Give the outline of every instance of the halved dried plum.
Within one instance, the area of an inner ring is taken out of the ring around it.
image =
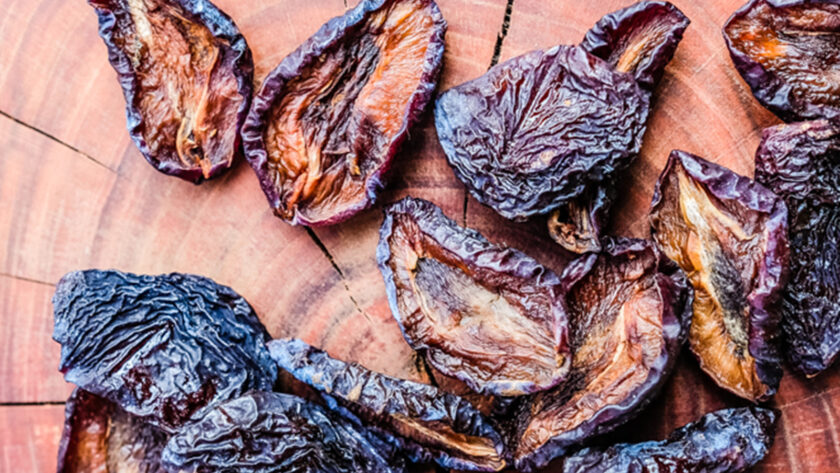
[[[391,310],[409,344],[415,349],[423,351],[429,363],[444,374],[461,380],[479,393],[512,396],[547,389],[559,383],[568,373],[570,362],[566,316],[559,278],[551,271],[517,250],[495,246],[475,231],[463,228],[448,218],[433,203],[408,197],[386,208],[376,258],[385,281]]]
[[[66,404],[66,419],[59,447],[57,473],[117,473],[122,472],[167,473],[161,463],[161,453],[168,439],[166,434],[152,425],[143,423],[137,418],[127,413],[109,401],[77,388],[71,395]]]
[[[766,400],[776,392],[782,374],[777,347],[780,315],[773,305],[777,300],[786,278],[788,264],[787,211],[784,202],[768,189],[723,167],[682,151],[673,151],[657,184],[651,208],[652,235],[660,250],[679,265],[687,274],[695,290],[692,324],[689,336],[690,346],[701,366],[721,387],[752,401]]]
[[[342,16],[332,19],[272,71],[255,97],[243,131],[246,156],[257,174],[270,204],[277,215],[292,224],[313,225],[338,223],[372,204],[384,184],[384,176],[397,150],[431,98],[437,82],[443,54],[446,24],[434,0],[362,0],[359,5]]]
[[[542,467],[571,447],[590,437],[607,432],[628,420],[653,398],[671,370],[687,331],[691,307],[691,291],[684,274],[669,261],[660,259],[652,244],[644,240],[618,240],[607,243],[602,253],[583,256],[569,265],[561,277],[567,290],[574,357],[570,379],[552,390],[539,393],[524,401],[513,421],[510,440],[517,469],[528,471]]]
[[[172,471],[186,471],[194,473],[213,473],[223,471],[246,473],[400,473],[404,471],[404,462],[390,450],[384,447],[363,428],[359,428],[319,406],[292,395],[262,392],[255,392],[226,402],[214,408],[200,421],[187,425],[171,438],[163,453],[164,464]]]
[[[760,102],[785,121],[840,116],[840,11],[840,4],[834,0],[751,0],[734,14],[727,22],[723,30],[733,63]]]
[[[253,65],[250,49],[232,20],[207,0],[88,0],[99,16],[99,33],[108,48],[110,62],[116,71],[125,96],[129,133],[145,158],[160,171],[197,183],[216,176],[231,167],[241,147],[240,129],[249,108],[252,91]]]
[[[394,378],[370,371],[355,363],[346,363],[329,357],[324,351],[316,349],[298,340],[288,339],[269,342],[268,346],[272,356],[281,368],[287,371],[300,381],[320,391],[328,406],[360,426],[366,421],[369,428],[405,452],[413,461],[436,461],[444,467],[470,471],[499,471],[505,467],[502,439],[492,425],[468,402],[454,395],[445,393],[432,386]]]
[[[126,411],[169,432],[190,421],[201,417],[211,405],[236,397],[250,390],[271,390],[276,379],[277,369],[264,345],[270,337],[249,304],[231,289],[199,276],[178,274],[143,276],[113,271],[88,270],[69,273],[59,281],[53,300],[55,315],[54,339],[62,345],[60,367],[66,380],[89,392],[113,402]]]
[[[797,256],[790,261],[791,272],[790,281],[783,291],[782,306],[782,326],[785,330],[789,357],[793,365],[806,375],[813,376],[830,366],[840,353],[840,249],[837,244],[840,233],[840,123],[824,120],[772,127],[764,130],[761,144],[756,154],[756,180],[764,184],[785,199],[790,215],[790,245],[792,253]]]
[[[742,472],[758,463],[765,457],[773,443],[775,435],[775,424],[779,414],[773,410],[757,407],[718,410],[705,415],[699,420],[677,429],[665,441],[654,441],[635,444],[617,444],[607,448],[599,447],[587,448],[566,456],[553,472],[562,473],[619,473],[630,472],[661,473],[734,473]]]

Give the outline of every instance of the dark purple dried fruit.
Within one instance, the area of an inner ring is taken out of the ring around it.
[[[549,461],[590,437],[607,432],[627,421],[654,397],[670,372],[687,332],[691,306],[691,291],[684,275],[670,261],[661,261],[652,244],[644,240],[620,240],[607,243],[602,253],[583,256],[569,265],[561,277],[567,291],[574,356],[570,378],[556,388],[535,395],[523,402],[511,426],[513,453],[517,468],[528,471],[545,466]]]
[[[732,15],[723,30],[733,63],[759,102],[785,121],[793,121],[815,118],[840,116],[840,81],[837,76],[840,65],[840,4],[835,0],[752,0]]]
[[[782,375],[777,344],[780,316],[773,306],[785,282],[788,264],[787,211],[784,202],[768,189],[723,167],[682,151],[673,151],[657,184],[651,208],[652,235],[660,250],[685,271],[695,290],[692,324],[689,335],[690,345],[702,367],[721,387],[752,401],[766,400],[775,393]]]
[[[597,185],[592,189],[586,191],[578,197],[565,203],[551,214],[548,220],[548,227],[550,236],[565,249],[574,253],[596,252],[602,250],[601,235],[609,217],[609,212],[615,197],[616,189],[614,183],[608,182]]]
[[[53,338],[62,345],[60,367],[66,380],[89,392],[113,402],[131,414],[171,432],[187,422],[199,418],[214,404],[236,397],[249,390],[271,390],[275,382],[277,369],[264,345],[270,337],[249,304],[231,289],[199,276],[178,274],[142,276],[114,271],[89,270],[69,273],[60,280],[54,296],[55,324]]]
[[[57,473],[93,473],[122,472],[167,473],[161,464],[161,454],[168,438],[164,432],[127,413],[112,403],[77,388],[71,395],[66,404],[66,419],[59,447]]]
[[[334,18],[279,64],[268,76],[257,94],[243,130],[246,156],[257,174],[270,204],[277,215],[292,224],[317,225],[338,223],[370,205],[384,185],[384,176],[397,150],[431,98],[437,82],[443,54],[446,24],[434,0],[363,0],[359,5],[342,16]]]
[[[840,233],[840,123],[823,120],[772,127],[764,130],[761,144],[756,154],[756,179],[785,199],[790,215],[790,245],[792,254],[790,279],[782,297],[782,326],[785,330],[789,357],[793,365],[806,375],[813,376],[830,366],[840,352],[840,249],[837,244]]]
[[[164,463],[173,471],[196,473],[234,472],[245,473],[399,473],[405,471],[402,458],[391,456],[394,452],[385,448],[363,428],[357,427],[319,406],[292,395],[261,392],[255,392],[219,405],[198,422],[186,426],[170,439],[163,454]]]
[[[99,32],[108,47],[110,62],[116,71],[125,96],[129,134],[146,159],[160,171],[197,183],[216,176],[231,167],[240,149],[240,129],[249,108],[252,91],[253,65],[251,54],[245,40],[231,19],[207,0],[87,0],[95,9],[99,19]]]
[[[376,259],[385,280],[391,310],[407,341],[414,349],[423,351],[429,363],[442,373],[462,381],[479,393],[512,396],[548,389],[562,380],[568,372],[570,361],[567,326],[560,280],[554,273],[519,251],[495,246],[475,231],[463,228],[448,218],[433,203],[408,197],[386,208]]]
[[[468,402],[454,395],[445,393],[432,386],[394,378],[370,371],[356,363],[347,363],[330,358],[327,354],[298,340],[288,339],[269,342],[268,346],[272,356],[281,368],[287,371],[300,381],[320,391],[328,406],[360,426],[365,425],[395,446],[405,451],[413,461],[436,461],[444,467],[470,471],[499,471],[505,467],[502,440],[492,425]]]
[[[607,448],[597,447],[583,449],[564,458],[552,472],[563,473],[623,473],[627,472],[650,473],[735,473],[742,472],[758,463],[765,457],[773,443],[775,435],[775,425],[778,415],[774,410],[757,407],[718,410],[706,415],[696,422],[690,423],[674,431],[667,440],[646,442],[634,444],[617,444]]]

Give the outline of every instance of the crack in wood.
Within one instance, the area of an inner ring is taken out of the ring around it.
[[[45,406],[63,406],[67,403],[64,401],[38,401],[34,402],[0,402],[0,407],[22,407]]]
[[[0,277],[3,277],[17,280],[32,283],[53,287],[57,284],[49,282],[21,276],[5,273],[0,272]]]

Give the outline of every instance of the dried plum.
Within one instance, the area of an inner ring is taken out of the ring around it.
[[[161,454],[168,437],[163,431],[142,422],[110,402],[80,389],[75,389],[66,403],[66,418],[59,448],[57,473],[137,472],[148,473],[167,473],[161,463]]]
[[[330,358],[326,353],[297,340],[273,340],[268,344],[271,354],[281,368],[289,372],[297,379],[321,392],[328,406],[360,426],[366,421],[369,427],[398,448],[404,449],[413,461],[436,461],[444,467],[470,471],[499,471],[505,467],[502,439],[492,425],[468,402],[454,395],[445,393],[432,386],[393,378],[370,371],[357,364],[344,362]]]
[[[837,76],[840,69],[840,4],[832,0],[752,0],[732,15],[723,30],[733,63],[760,103],[786,121],[836,117],[840,115],[840,81]]]
[[[517,249],[496,247],[475,231],[460,227],[431,202],[408,197],[386,208],[376,258],[385,281],[391,310],[409,344],[415,349],[423,351],[429,363],[442,373],[462,381],[479,393],[512,396],[548,389],[562,380],[568,372],[570,363],[567,323],[559,277]]]
[[[293,224],[312,225],[336,223],[369,206],[383,186],[383,179],[397,150],[431,98],[437,82],[443,54],[446,24],[434,0],[364,0],[343,16],[332,19],[272,71],[255,97],[243,131],[246,156],[257,174],[270,204],[278,216]]]
[[[808,376],[813,376],[830,366],[840,352],[840,249],[837,244],[840,233],[840,125],[836,121],[818,120],[817,121],[772,127],[764,130],[761,144],[756,155],[756,179],[785,199],[790,215],[790,245],[792,253],[797,256],[790,261],[791,272],[788,284],[782,292],[782,326],[786,335],[788,356],[795,367]]]
[[[295,396],[275,393],[255,392],[217,406],[198,422],[186,426],[170,440],[163,453],[163,460],[170,470],[194,473],[213,473],[221,471],[235,471],[241,473],[400,473],[405,470],[401,458],[390,456],[394,452],[383,448],[370,434],[320,407]]]
[[[617,444],[607,448],[599,447],[586,448],[565,457],[553,471],[559,473],[735,473],[742,472],[760,462],[768,452],[773,443],[775,435],[775,425],[778,415],[774,410],[757,407],[718,410],[706,415],[696,422],[690,423],[674,431],[667,440],[646,442],[635,444]]]
[[[95,9],[99,19],[99,33],[108,48],[110,62],[116,71],[125,96],[129,134],[148,162],[160,171],[197,183],[216,176],[230,167],[239,153],[241,144],[240,129],[249,108],[252,91],[253,65],[251,54],[245,40],[231,19],[207,0],[87,0]]]
[[[774,306],[786,279],[788,263],[787,210],[783,201],[768,189],[723,167],[682,151],[673,151],[657,184],[651,208],[652,235],[660,250],[686,272],[695,290],[693,316],[689,337],[691,349],[699,360],[702,369],[722,387],[751,401],[765,400],[775,393],[782,374],[777,346],[780,315]]]
[[[571,447],[593,436],[607,432],[628,420],[653,398],[671,370],[687,331],[691,307],[691,290],[684,274],[669,261],[660,259],[652,244],[644,240],[618,240],[608,242],[602,253],[585,255],[569,265],[561,277],[567,291],[574,356],[569,380],[552,390],[539,393],[525,400],[514,417],[510,443],[514,445],[513,454],[517,468],[527,471],[542,467]]]
[[[54,298],[55,324],[53,338],[62,345],[60,367],[66,380],[89,392],[113,402],[129,413],[170,432],[187,422],[199,418],[213,404],[233,398],[253,389],[272,390],[277,374],[277,369],[264,345],[270,338],[249,304],[231,289],[199,276],[178,274],[143,276],[113,271],[88,270],[69,273],[59,281]]]

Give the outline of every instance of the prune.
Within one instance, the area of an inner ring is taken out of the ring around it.
[[[722,387],[744,398],[755,401],[765,400],[776,392],[782,374],[777,344],[780,314],[774,307],[785,281],[788,267],[787,212],[784,202],[770,190],[723,167],[681,151],[673,151],[657,184],[651,208],[652,235],[660,250],[686,272],[695,290],[693,316],[689,335],[690,347],[699,360],[701,368]]]
[[[385,280],[390,307],[409,345],[424,352],[428,362],[443,374],[461,380],[477,392],[510,396],[543,390],[554,386],[567,375],[570,363],[567,323],[560,280],[553,272],[517,250],[495,246],[475,231],[460,227],[431,202],[408,197],[386,208],[377,251],[377,262]]]
[[[617,444],[607,448],[599,447],[586,448],[565,457],[554,471],[561,473],[731,473],[742,472],[760,462],[766,455],[773,443],[775,435],[775,425],[778,415],[774,410],[757,407],[718,410],[705,415],[699,421],[687,424],[673,432],[667,440],[646,442],[635,444]]]
[[[384,185],[384,176],[397,150],[431,98],[438,79],[444,48],[445,22],[434,0],[363,0],[359,5],[342,16],[331,20],[283,61],[268,76],[257,94],[243,130],[245,152],[275,213],[292,224],[313,225],[338,223],[370,205]]]
[[[733,63],[759,102],[785,121],[793,121],[815,118],[840,116],[840,81],[836,78],[840,64],[840,4],[831,0],[752,0],[732,15],[723,30]]]
[[[184,471],[194,473],[208,473],[222,471],[234,471],[242,473],[381,473],[400,473],[404,471],[402,458],[389,456],[395,452],[384,449],[366,431],[355,426],[319,406],[292,395],[262,392],[254,392],[217,406],[198,422],[186,426],[170,440],[163,453],[164,464],[172,471]]]
[[[53,301],[55,313],[54,339],[62,345],[60,367],[66,380],[89,392],[113,402],[129,413],[170,433],[187,422],[201,417],[212,404],[227,400],[254,389],[271,390],[277,375],[277,369],[264,345],[270,337],[249,304],[231,289],[199,276],[176,274],[156,276],[142,276],[114,271],[89,270],[69,273],[58,284]]]
[[[608,182],[595,185],[593,189],[585,191],[578,197],[565,203],[551,214],[548,220],[549,233],[553,239],[565,249],[574,253],[596,252],[602,250],[601,239],[602,231],[609,217],[609,212],[615,197],[615,183]]]
[[[66,419],[60,443],[57,469],[58,473],[130,472],[157,473],[168,473],[161,465],[161,454],[168,437],[163,431],[142,422],[110,402],[80,389],[75,389],[66,404]]]
[[[685,336],[690,317],[691,291],[683,273],[667,260],[661,261],[652,244],[644,240],[617,240],[607,242],[602,253],[586,255],[571,263],[561,276],[568,295],[574,357],[570,379],[552,390],[539,393],[527,399],[518,407],[509,436],[517,468],[527,471],[542,467],[574,445],[590,437],[610,431],[637,413],[657,392],[671,370]]]
[[[761,144],[756,155],[756,179],[785,199],[790,215],[790,248],[798,256],[790,261],[791,275],[782,297],[782,326],[786,334],[788,356],[795,367],[808,376],[813,376],[830,366],[840,352],[840,249],[837,244],[840,233],[840,125],[835,121],[820,120],[811,122],[777,126],[764,130]]]
[[[413,461],[436,461],[444,467],[470,471],[499,471],[505,467],[501,437],[490,423],[468,402],[454,395],[445,393],[432,386],[393,378],[370,371],[357,364],[344,362],[330,358],[326,353],[297,340],[275,340],[268,343],[269,350],[279,366],[299,380],[321,392],[326,404],[359,426],[366,422],[369,428],[398,448],[403,449]]]
[[[232,166],[241,146],[240,130],[248,110],[252,93],[253,61],[247,43],[231,19],[207,0],[87,0],[95,9],[99,19],[99,33],[108,48],[110,62],[116,71],[124,93],[129,134],[148,162],[160,171],[197,183],[216,176]]]

